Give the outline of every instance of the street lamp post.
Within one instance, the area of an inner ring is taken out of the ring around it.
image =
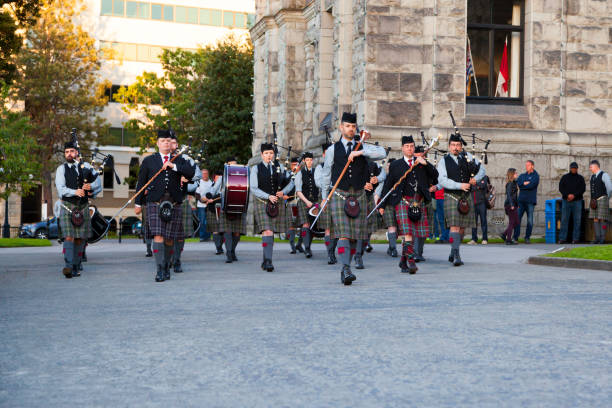
[[[3,238],[10,238],[10,230],[9,217],[8,208],[9,210],[8,203],[8,196],[5,200],[5,214],[3,228],[3,235],[2,233]],[[8,191],[8,185],[7,183],[6,188]]]

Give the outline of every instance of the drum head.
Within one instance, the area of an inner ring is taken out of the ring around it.
[[[95,207],[90,219],[92,235],[87,241],[90,244],[96,243],[100,240],[105,237],[108,231],[110,224],[102,215]],[[91,213],[91,207],[90,209],[90,215]]]

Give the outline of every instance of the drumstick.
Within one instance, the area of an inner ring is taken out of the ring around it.
[[[331,197],[334,193],[342,179],[348,168],[351,162],[347,160],[347,162],[345,166],[332,189],[329,193],[318,213],[310,228],[311,231],[322,213],[327,206],[327,204]],[[370,134],[366,130],[362,130],[360,133],[361,136],[359,141],[355,147],[354,147],[353,151],[357,151],[362,144],[367,138]]]
[[[115,218],[138,196],[149,186],[164,169],[163,165],[162,167],[156,174],[152,176],[150,180],[138,191],[115,213],[111,219]],[[188,147],[183,147],[179,153],[173,157],[170,158],[169,162],[172,162],[184,152]]]

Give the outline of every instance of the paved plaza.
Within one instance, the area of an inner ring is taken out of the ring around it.
[[[314,245],[314,259],[307,260],[301,255],[289,255],[288,244],[275,244],[274,273],[261,272],[261,246],[255,243],[240,243],[237,252],[239,263],[225,264],[225,256],[215,256],[212,243],[187,243],[183,258],[185,272],[164,283],[155,283],[152,258],[145,258],[143,243],[107,241],[89,247],[83,277],[67,280],[61,274],[61,247],[0,249],[0,406],[5,407],[375,407],[521,407],[612,407],[612,276],[610,272],[533,266],[524,262],[527,257],[554,250],[555,246],[462,246],[465,267],[453,268],[447,261],[448,245],[425,245],[426,261],[415,276],[400,274],[396,259],[386,257],[384,244],[365,256],[366,270],[356,272],[358,279],[350,288],[340,285],[338,265],[326,265],[323,244]]]

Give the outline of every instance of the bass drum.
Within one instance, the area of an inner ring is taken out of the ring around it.
[[[221,207],[226,214],[242,214],[247,212],[249,200],[249,169],[247,166],[233,165],[226,165],[224,166],[223,183],[223,190]]]
[[[87,241],[89,244],[93,244],[99,241],[106,236],[110,226],[110,222],[105,219],[95,206],[89,206],[90,215],[90,219],[92,235]]]

